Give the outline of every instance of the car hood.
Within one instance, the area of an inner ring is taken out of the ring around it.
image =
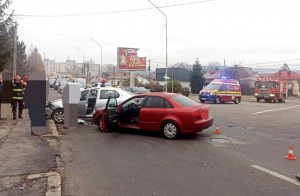
[[[54,100],[50,102],[48,102],[56,107],[60,107],[63,108],[63,106],[62,99],[58,99]]]

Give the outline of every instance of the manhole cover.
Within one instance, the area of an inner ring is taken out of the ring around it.
[[[230,143],[230,141],[225,139],[211,139],[212,143],[213,142],[224,144]]]

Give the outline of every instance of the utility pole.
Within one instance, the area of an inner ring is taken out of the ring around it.
[[[13,77],[17,76],[16,75],[16,66],[17,50],[17,22],[15,22],[14,31],[14,44],[13,48],[14,52],[13,59]]]
[[[164,78],[166,83],[165,90],[166,88],[166,92],[168,92],[167,87],[168,80],[169,78],[167,73],[168,71],[168,28],[167,17],[165,13],[160,10],[162,9],[160,9],[154,4],[149,0],[148,0],[158,11],[164,15],[166,22],[166,33],[165,31],[166,35],[166,67],[165,74]]]
[[[150,64],[151,60],[149,58],[149,64],[148,68],[149,74],[149,83],[150,81],[150,70],[151,72]]]
[[[91,40],[95,43],[101,47],[101,60],[100,69],[98,69],[98,75],[102,78],[103,73],[102,66],[102,45],[100,44],[96,41],[90,37]]]

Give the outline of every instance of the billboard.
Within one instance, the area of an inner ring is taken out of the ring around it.
[[[118,67],[119,70],[146,70],[146,57],[138,57],[138,53],[137,55],[139,49],[137,48],[128,48],[118,47],[117,49]]]

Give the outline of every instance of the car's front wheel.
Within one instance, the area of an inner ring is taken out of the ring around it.
[[[63,124],[64,122],[64,113],[63,109],[58,109],[54,111],[52,115],[52,117],[55,122],[55,123],[59,124]]]
[[[221,102],[221,101],[220,97],[216,97],[214,102],[217,104],[220,104]]]
[[[162,127],[162,132],[165,138],[170,139],[170,140],[175,139],[179,136],[180,132],[179,126],[174,122],[172,121],[168,121],[164,123]]]

